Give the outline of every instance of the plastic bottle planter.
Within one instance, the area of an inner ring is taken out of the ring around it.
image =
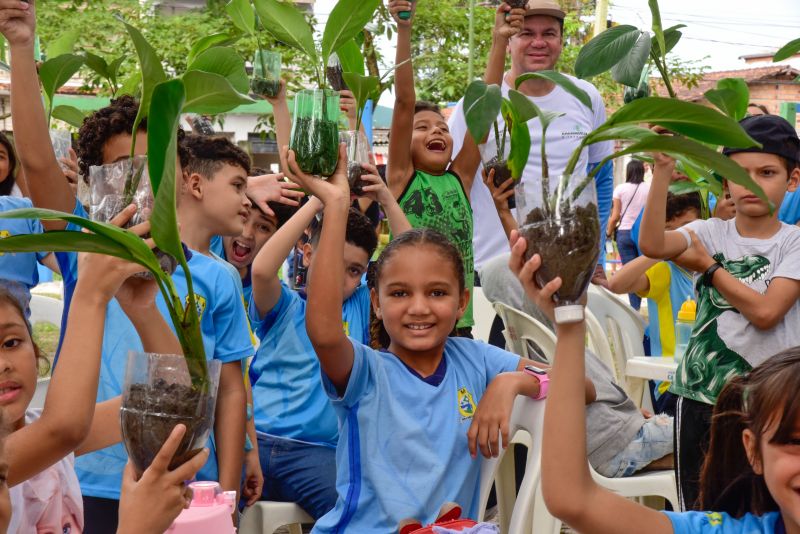
[[[51,142],[56,158],[59,160],[63,158],[69,158],[69,150],[72,145],[72,137],[70,132],[66,130],[52,129],[49,131]],[[67,170],[67,167],[59,161],[59,164],[62,168],[62,170]]]
[[[294,151],[299,166],[303,172],[323,177],[328,177],[335,171],[338,161],[338,147],[339,137],[338,132],[339,96],[337,92],[326,90],[318,89],[314,90],[304,90],[294,96],[294,113],[290,148]]]
[[[141,474],[150,464],[176,424],[184,424],[187,429],[169,467],[173,469],[188,460],[206,446],[213,425],[221,362],[217,360],[208,361],[209,386],[206,391],[200,391],[192,386],[186,360],[182,355],[166,355],[131,351],[128,358],[120,415],[123,442],[137,472]]]
[[[589,284],[599,257],[600,249],[600,234],[596,194],[593,180],[576,195],[576,190],[586,179],[582,176],[550,178],[555,194],[545,201],[540,183],[518,184],[516,188],[517,218],[520,233],[527,241],[526,260],[536,253],[542,257],[542,267],[536,272],[536,281],[540,288],[556,277],[561,277],[562,285],[554,297],[556,302],[555,318],[557,323],[577,322],[583,319],[583,308],[578,303]]]
[[[339,142],[346,144],[348,163],[348,180],[351,193],[357,196],[363,196],[363,186],[367,185],[361,178],[364,171],[361,165],[369,163],[369,145],[366,137],[362,132],[350,131],[339,132]]]
[[[108,222],[133,202],[137,207],[137,211],[126,226],[127,228],[149,220],[153,207],[154,200],[148,173],[146,156],[136,156],[132,159],[128,159],[111,164],[90,167],[89,178],[88,210],[91,220]],[[161,267],[167,273],[173,273],[177,267],[177,261],[171,256],[156,250]],[[149,272],[138,275],[146,278],[153,277]]]
[[[258,96],[265,96],[273,98],[278,96],[280,89],[281,67],[281,56],[280,52],[268,51],[260,49],[256,51],[253,67],[253,76],[251,82],[251,89],[254,94]]]
[[[335,91],[349,90],[349,89],[343,78],[343,69],[338,55],[334,51],[329,58],[326,68],[326,78],[331,88]]]
[[[499,151],[496,142],[488,142],[482,145],[478,145],[484,169],[487,174],[492,170],[494,170],[493,182],[495,187],[499,188],[502,184],[512,177],[511,170],[509,169],[507,160],[510,149],[510,139],[507,139],[503,147],[503,151]],[[515,198],[513,195],[507,199],[509,209],[514,209],[516,205]]]

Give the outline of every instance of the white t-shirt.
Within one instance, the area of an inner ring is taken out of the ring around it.
[[[82,498],[79,483],[74,468],[75,454],[70,454],[35,476],[11,488],[10,492],[12,512],[9,534],[60,533],[79,534],[83,532],[84,523]],[[25,423],[30,424],[41,416],[41,410],[27,410]]]
[[[613,199],[619,200],[621,204],[620,208],[621,220],[618,230],[630,230],[641,212],[644,209],[650,187],[650,183],[646,182],[635,184],[626,182],[615,187],[613,194]]]
[[[560,175],[565,168],[572,153],[586,135],[606,121],[605,106],[597,89],[589,82],[568,76],[576,85],[588,93],[592,102],[591,110],[559,86],[555,87],[547,96],[528,98],[543,110],[562,112],[566,114],[554,120],[548,128],[546,143],[547,158],[551,177]],[[482,172],[478,170],[470,194],[470,200],[473,210],[474,228],[475,267],[478,271],[483,263],[498,255],[509,252],[508,243],[489,191],[482,179]],[[540,145],[542,134],[540,120],[534,119],[528,122],[531,138],[531,152],[522,176],[523,183],[540,183],[541,171]],[[450,118],[449,125],[454,144],[453,157],[460,151],[467,129],[464,117],[462,99],[458,103]],[[582,154],[576,169],[584,171],[589,163],[597,163],[613,152],[613,142],[603,142],[591,145]],[[502,92],[506,97],[510,88],[503,78]],[[489,135],[487,146],[496,144],[493,135]],[[498,125],[502,132],[503,120],[498,116]]]

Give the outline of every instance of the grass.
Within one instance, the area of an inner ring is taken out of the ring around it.
[[[58,345],[60,330],[60,326],[47,322],[37,322],[33,327],[33,339],[39,348],[43,356],[46,361],[41,362],[40,369],[40,376],[49,376],[53,361]]]

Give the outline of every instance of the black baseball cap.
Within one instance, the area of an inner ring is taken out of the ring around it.
[[[723,147],[723,154],[727,156],[737,153],[746,152],[756,152],[772,154],[782,157],[795,164],[800,163],[800,140],[794,127],[783,117],[776,115],[757,115],[743,118],[739,123],[747,134],[762,145],[762,147],[735,148]]]

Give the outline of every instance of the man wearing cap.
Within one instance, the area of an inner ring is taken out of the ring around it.
[[[552,122],[547,131],[546,147],[550,176],[558,176],[563,171],[571,154],[585,136],[605,121],[606,117],[604,104],[598,91],[591,83],[568,76],[574,83],[589,94],[592,104],[591,110],[560,87],[546,80],[534,79],[527,81],[518,88],[541,109],[565,113]],[[502,92],[506,96],[518,76],[527,73],[554,69],[562,50],[564,13],[555,0],[530,0],[527,5],[523,28],[510,39],[494,31],[492,48],[504,47],[511,58],[511,68],[503,77]],[[479,172],[473,183],[470,196],[474,216],[474,232],[475,266],[479,273],[488,260],[509,252],[508,243],[489,191]],[[531,135],[532,149],[521,180],[532,187],[539,187],[541,182],[541,161],[539,149],[542,133],[540,121],[533,119],[528,124]],[[610,212],[613,190],[613,176],[604,169],[596,176],[601,224],[604,228]],[[583,151],[577,169],[590,169],[613,151],[613,142],[596,143]],[[454,142],[454,156],[459,151],[466,129],[462,98],[452,115],[449,124]],[[490,134],[487,144],[495,144],[494,138]]]

